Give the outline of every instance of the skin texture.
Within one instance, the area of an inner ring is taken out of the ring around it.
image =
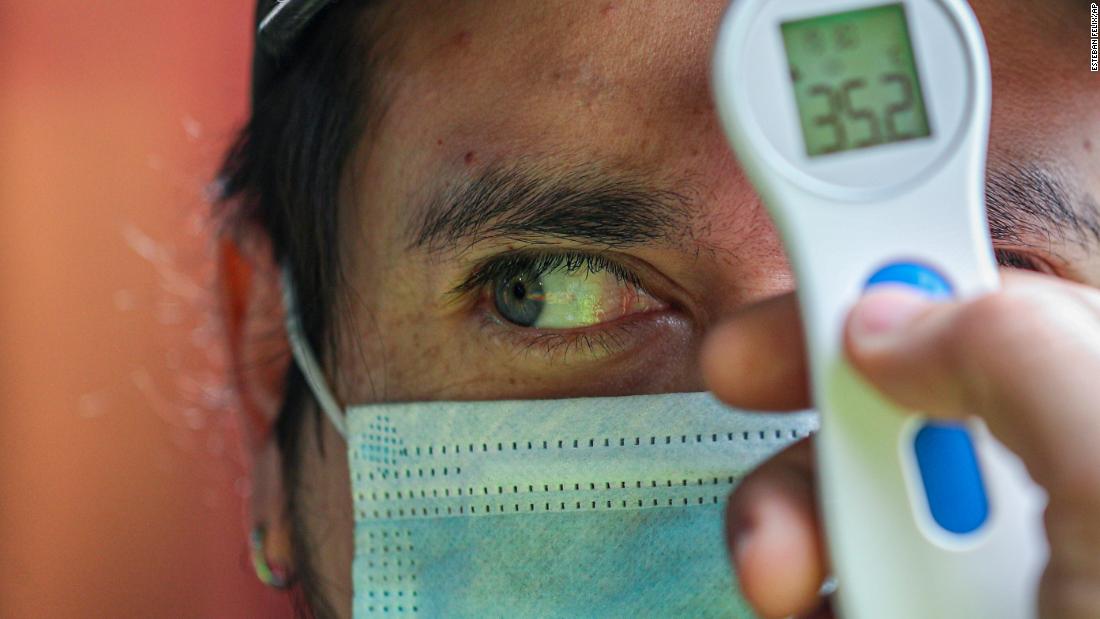
[[[350,284],[337,325],[344,345],[332,362],[335,390],[343,402],[528,398],[713,390],[732,404],[746,408],[788,410],[809,405],[792,276],[776,232],[721,135],[710,99],[708,73],[713,34],[725,2],[529,2],[485,0],[477,2],[402,2],[385,17],[384,114],[371,140],[358,148],[346,176],[347,224],[341,241]],[[1057,306],[1100,285],[1100,240],[1030,229],[996,244],[1030,260],[1047,275],[1012,279],[1006,301],[987,301],[981,309],[921,307],[912,317],[926,327],[930,344],[867,345],[858,334],[873,331],[906,301],[875,295],[850,333],[849,354],[886,394],[946,416],[1003,410],[987,403],[1019,402],[989,424],[1026,457],[1036,478],[1081,496],[1100,497],[1100,479],[1072,472],[1098,461],[1074,461],[1070,450],[1054,459],[1053,436],[1098,437],[1087,403],[1100,398],[1095,384],[1077,382],[1082,367],[1100,368],[1100,304],[1074,313]],[[991,51],[995,88],[990,171],[1041,165],[1058,171],[1075,199],[1100,194],[1100,85],[1087,68],[1087,6],[1075,1],[974,0]],[[518,166],[540,176],[581,169],[600,176],[637,181],[677,194],[676,232],[648,241],[612,247],[558,237],[493,235],[449,247],[411,248],[410,232],[445,195],[487,171]],[[766,618],[812,612],[825,573],[813,508],[812,459],[805,444],[776,458],[743,484],[731,504],[729,541],[745,593]],[[533,247],[605,254],[634,271],[657,308],[570,333],[539,334],[499,319],[485,290],[451,293],[486,261],[506,251]],[[302,431],[323,441],[305,441],[300,512],[321,592],[338,616],[350,616],[352,518],[344,443],[328,424],[308,417]],[[262,238],[222,249],[232,350],[237,358],[251,358],[269,339],[278,313],[278,281]],[[1098,517],[1068,501],[1052,503],[1050,518],[1055,560],[1043,594],[1052,618],[1096,616],[1100,569],[1083,557],[1100,556],[1098,534],[1082,524]],[[267,525],[270,561],[293,566],[278,456],[261,430],[255,436],[255,521]],[[281,395],[279,371],[242,370],[237,379],[244,407],[260,419],[273,419]],[[976,323],[977,334],[951,349],[957,375],[922,371],[959,329]],[[1054,429],[1027,437],[1056,408]],[[1076,389],[1074,403],[1063,401],[1054,386]],[[1091,344],[1076,345],[1071,334],[1089,334]],[[1002,359],[996,368],[984,367],[981,359]]]

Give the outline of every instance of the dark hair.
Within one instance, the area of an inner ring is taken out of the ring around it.
[[[221,191],[214,214],[226,224],[226,234],[237,235],[246,227],[255,227],[269,236],[275,263],[288,268],[300,300],[299,315],[304,331],[322,363],[332,355],[337,340],[332,315],[343,279],[338,238],[342,179],[351,154],[367,130],[366,109],[370,91],[367,33],[363,11],[377,0],[343,0],[328,8],[302,33],[291,56],[254,88],[251,117],[224,158],[219,177]],[[308,410],[316,415],[305,380],[293,362],[286,372],[284,398],[273,430],[282,458],[288,513],[293,525],[296,585],[306,605],[296,600],[300,614],[326,617],[333,614],[317,588],[297,511],[301,428]]]

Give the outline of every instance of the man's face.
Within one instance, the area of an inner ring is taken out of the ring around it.
[[[471,400],[631,394],[703,390],[696,354],[708,328],[748,303],[789,291],[795,286],[780,241],[758,198],[737,165],[716,120],[707,80],[713,37],[726,0],[604,2],[566,0],[549,3],[483,0],[477,2],[397,3],[386,27],[382,69],[384,114],[350,165],[344,244],[350,291],[340,324],[344,345],[338,364],[337,390],[346,403],[403,400]],[[987,36],[994,74],[994,110],[990,162],[993,235],[1006,260],[1100,287],[1100,217],[1094,197],[1100,195],[1100,84],[1088,70],[1087,2],[976,0],[972,2]],[[304,454],[305,531],[327,599],[346,615],[350,598],[352,519],[345,457],[339,448]],[[325,423],[326,444],[343,445]]]

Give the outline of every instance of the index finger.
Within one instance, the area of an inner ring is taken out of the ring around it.
[[[807,408],[810,404],[805,348],[798,304],[794,293],[788,293],[746,307],[708,333],[701,355],[701,366],[707,387],[720,399],[732,406],[752,410],[789,411]]]

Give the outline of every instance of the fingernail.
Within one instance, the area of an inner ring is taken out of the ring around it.
[[[879,350],[893,346],[900,340],[908,326],[933,303],[920,293],[901,287],[884,287],[869,293],[854,307],[850,319],[850,332],[854,344],[864,350]]]

